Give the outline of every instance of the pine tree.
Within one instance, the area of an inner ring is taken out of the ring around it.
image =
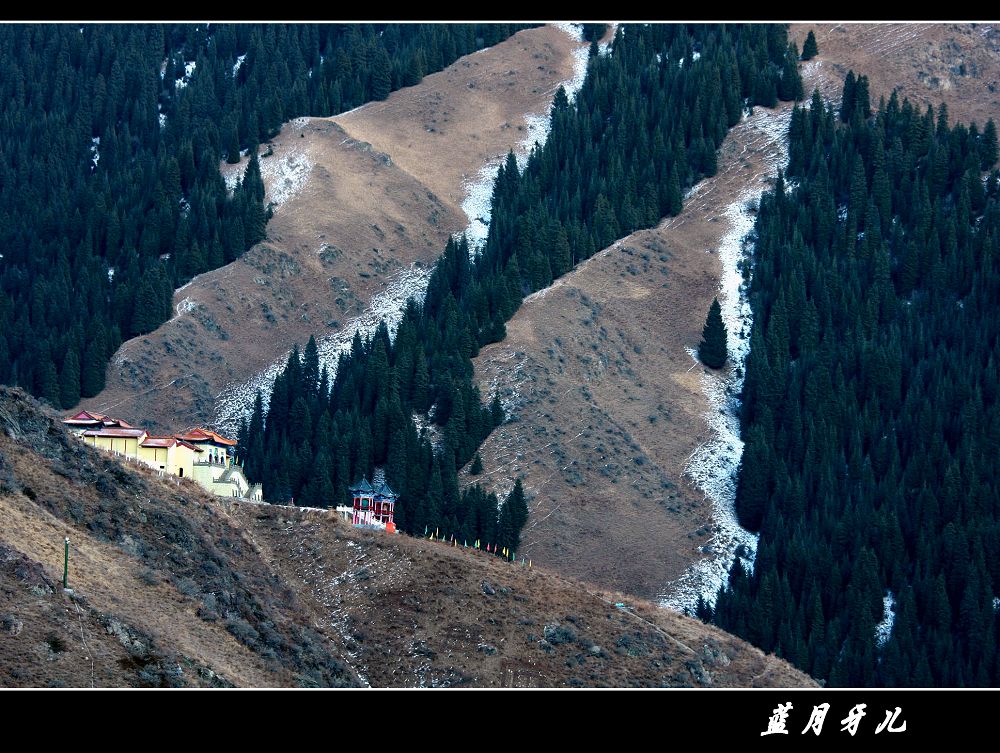
[[[699,346],[699,357],[703,364],[714,369],[720,369],[725,365],[728,355],[726,342],[727,336],[725,325],[722,319],[721,307],[716,297],[714,298],[709,310],[706,323],[703,330],[703,338]]]
[[[90,397],[99,393],[105,387],[105,340],[103,326],[89,342],[84,352],[83,363],[81,370],[81,392],[83,396]]]
[[[80,385],[80,368],[78,355],[74,348],[70,348],[66,352],[60,373],[60,399],[63,408],[71,408],[79,402],[81,396]]]
[[[844,86],[842,92],[840,114],[840,119],[844,122],[849,122],[856,105],[856,93],[857,83],[852,69],[845,78]]]
[[[46,399],[53,406],[60,406],[61,402],[61,394],[56,368],[50,357],[45,357],[40,366],[37,373],[35,389],[35,393]]]
[[[802,54],[802,60],[807,61],[818,55],[818,47],[814,33],[811,29],[803,45]]]
[[[499,393],[496,393],[493,398],[490,405],[490,412],[494,428],[495,427],[500,426],[505,419],[505,413],[499,397]]]
[[[476,452],[471,466],[469,471],[471,475],[480,475],[483,471],[483,463],[479,452]]]
[[[778,83],[778,98],[785,101],[797,101],[802,99],[804,95],[803,86],[797,64],[799,54],[793,41],[788,46],[782,69],[781,77]]]
[[[529,512],[521,480],[517,479],[511,492],[505,500],[505,504],[509,509],[511,516],[511,521],[514,528],[515,537],[513,545],[515,549],[519,547],[520,533],[527,521]]]
[[[319,385],[320,373],[318,347],[313,335],[310,336],[303,354],[302,369],[302,375],[306,396],[311,398],[316,395]]]
[[[375,54],[372,64],[372,82],[371,95],[374,100],[383,100],[387,98],[392,89],[391,72],[391,63],[388,54],[384,48],[380,46]]]
[[[980,157],[980,168],[983,170],[988,170],[996,163],[998,156],[998,142],[996,126],[992,118],[987,121],[981,138]]]

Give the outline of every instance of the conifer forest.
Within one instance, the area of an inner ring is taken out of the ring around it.
[[[951,123],[946,105],[918,107],[895,92],[874,103],[865,70],[847,73],[839,102],[803,90],[800,63],[823,55],[811,30],[801,55],[782,24],[620,24],[601,46],[607,27],[594,22],[572,37],[580,55],[589,48],[584,84],[574,95],[559,87],[551,101],[549,137],[521,162],[509,152],[493,184],[488,234],[481,246],[455,234],[441,250],[422,300],[409,299],[394,334],[384,322],[340,356],[335,371],[322,366],[316,339],[295,345],[270,394],[260,394],[239,432],[237,454],[268,502],[325,508],[349,504],[351,484],[380,474],[398,495],[394,523],[406,534],[434,532],[518,552],[531,498],[518,478],[502,499],[480,486],[486,438],[509,418],[498,395],[479,394],[472,361],[484,346],[502,341],[520,304],[616,241],[682,212],[689,189],[715,173],[726,134],[754,109],[792,101],[786,166],[760,201],[742,265],[753,320],[745,365],[730,352],[718,298],[708,310],[697,358],[712,372],[745,374],[738,406],[743,452],[735,482],[738,524],[759,536],[756,554],[740,552],[716,600],[702,599],[696,615],[786,660],[828,686],[947,687],[1000,685],[1000,176],[995,123]],[[195,276],[230,263],[267,237],[270,214],[257,153],[292,117],[336,115],[414,84],[470,53],[498,44],[530,24],[4,24],[0,34],[0,383],[19,386],[61,411],[103,391],[109,360],[126,340],[152,332],[173,316],[173,294]],[[219,168],[248,156],[245,173],[228,189]]]

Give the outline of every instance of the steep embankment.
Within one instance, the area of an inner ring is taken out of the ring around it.
[[[161,478],[145,468],[124,464],[75,440],[32,399],[17,391],[0,388],[0,625],[0,686],[300,686],[339,684],[385,686],[811,686],[810,678],[715,628],[615,594],[597,592],[540,568],[509,564],[482,553],[411,538],[354,529],[328,513],[206,497],[193,483]],[[70,595],[61,591],[62,540],[71,538]]]
[[[0,579],[5,597],[0,612],[0,684],[30,686],[50,683],[81,686],[136,686],[356,684],[357,680],[336,657],[335,651],[301,614],[298,599],[261,559],[249,535],[223,518],[219,501],[203,493],[193,482],[162,479],[144,466],[125,466],[106,453],[82,445],[22,392],[0,387]],[[69,581],[73,597],[62,594],[63,537],[71,538]]]
[[[262,148],[261,166],[269,200],[277,203],[267,239],[234,263],[196,278],[175,294],[176,316],[151,334],[125,343],[109,364],[106,390],[82,404],[86,408],[141,418],[154,432],[212,420],[231,431],[240,408],[250,408],[256,387],[266,383],[259,375],[282,358],[294,343],[344,332],[347,343],[358,318],[377,320],[370,310],[388,313],[421,288],[422,272],[437,260],[449,235],[466,227],[463,180],[475,178],[483,165],[523,141],[530,124],[525,116],[545,114],[555,87],[573,74],[573,49],[580,45],[557,27],[526,30],[498,45],[462,59],[418,85],[395,92],[387,99],[332,118],[300,118],[286,125],[272,143]]]

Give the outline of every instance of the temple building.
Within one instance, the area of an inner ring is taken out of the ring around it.
[[[163,436],[151,436],[144,430],[117,419],[97,413],[82,411],[61,421],[86,443],[123,457],[141,462],[164,474],[191,479],[214,495],[262,501],[262,489],[260,484],[250,484],[233,453],[236,442],[208,429],[194,428],[183,434]]]
[[[364,476],[361,481],[350,488],[352,499],[352,523],[356,526],[381,528],[393,533],[396,529],[393,518],[394,514],[394,507],[398,497],[385,482],[381,483],[376,489]]]

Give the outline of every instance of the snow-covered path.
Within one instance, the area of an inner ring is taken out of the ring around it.
[[[675,581],[667,585],[659,600],[660,606],[693,613],[700,597],[713,606],[719,589],[725,583],[737,552],[742,548],[747,563],[753,566],[758,536],[740,527],[735,512],[736,477],[743,451],[738,414],[752,321],[752,314],[739,265],[745,254],[753,251],[745,242],[754,225],[753,210],[770,181],[787,162],[786,134],[790,118],[790,109],[775,111],[758,108],[734,128],[749,131],[748,148],[763,154],[763,169],[724,211],[729,229],[720,240],[718,252],[722,268],[719,299],[728,334],[727,343],[732,369],[721,375],[705,373],[701,376],[701,387],[711,409],[704,414],[714,436],[695,450],[687,462],[685,473],[712,503],[713,537],[701,549],[707,556],[694,563]],[[692,197],[702,194],[706,180],[690,191]],[[693,349],[688,352],[697,363]]]

